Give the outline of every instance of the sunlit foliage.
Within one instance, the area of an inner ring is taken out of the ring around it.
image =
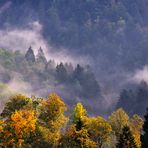
[[[34,111],[22,110],[18,110],[20,111],[17,111],[10,116],[9,119],[5,120],[4,123],[2,134],[2,138],[3,138],[2,142],[4,146],[12,146],[19,147],[19,148],[23,147],[24,142],[26,138],[30,136],[30,134],[34,132],[35,131],[36,121],[35,115]]]
[[[110,117],[109,115],[109,123],[111,124],[112,128],[115,132],[116,136],[119,136],[121,133],[123,127],[129,124],[129,117],[125,111],[121,108],[119,108],[119,109],[112,113]]]
[[[27,148],[44,148],[48,147],[55,148],[71,148],[75,147],[80,148],[101,148],[103,147],[108,148],[112,147],[113,148],[118,147],[125,148],[129,148],[130,145],[133,148],[140,148],[141,146],[140,135],[142,130],[143,124],[143,120],[139,115],[133,115],[132,119],[128,115],[124,110],[120,108],[111,114],[108,119],[106,119],[100,116],[95,117],[91,117],[87,114],[87,110],[80,102],[75,105],[73,111],[69,116],[65,114],[67,110],[67,106],[57,94],[51,92],[47,99],[41,98],[23,96],[22,94],[10,97],[10,100],[6,103],[4,108],[0,116],[0,147]]]
[[[103,143],[108,142],[110,139],[111,134],[112,130],[112,128],[110,124],[103,118],[99,116],[97,117],[89,118],[86,124],[87,129],[88,127],[88,131],[89,133],[91,138],[101,147]]]

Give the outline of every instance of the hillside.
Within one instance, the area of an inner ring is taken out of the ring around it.
[[[8,51],[20,50],[24,54],[28,46],[32,45],[25,42],[25,49],[24,46],[24,40],[28,42],[29,41],[34,43],[34,38],[37,43],[43,38],[49,46],[46,50],[46,54],[49,54],[53,52],[59,53],[63,53],[63,49],[75,60],[78,56],[85,63],[90,63],[91,70],[90,74],[87,74],[86,79],[91,75],[90,77],[96,77],[90,80],[92,85],[94,82],[97,87],[89,87],[94,89],[87,93],[83,91],[89,90],[87,84],[82,84],[86,87],[81,88],[81,85],[75,83],[75,84],[71,86],[72,82],[68,83],[64,81],[64,90],[70,92],[63,98],[75,98],[79,100],[79,98],[92,99],[100,98],[98,95],[102,98],[96,106],[100,104],[97,108],[101,109],[102,103],[105,104],[105,110],[109,110],[114,108],[123,89],[132,89],[141,84],[140,81],[144,81],[148,82],[146,76],[148,74],[148,70],[144,71],[148,63],[147,53],[148,55],[148,13],[148,4],[147,0],[69,0],[43,0],[45,1],[37,0],[36,1],[30,0],[26,0],[22,1],[18,0],[0,0],[0,38],[1,36],[0,48],[10,50]],[[62,91],[59,92],[59,90],[63,89],[63,82],[51,75],[50,80],[52,80],[48,86],[52,90],[58,86],[56,90],[64,96]],[[36,72],[33,84],[46,81],[42,77],[49,77],[45,74]],[[24,80],[32,79],[32,75],[34,75],[34,71],[31,70],[29,74],[23,72],[23,68],[18,71],[25,76]],[[38,25],[40,34],[30,34],[30,31],[34,30],[29,25],[35,23]],[[44,89],[44,85],[35,85],[34,91],[38,90],[40,95]],[[137,72],[143,70],[143,76],[131,82]],[[6,61],[14,68],[17,64]],[[2,79],[7,81],[7,75],[3,74],[5,77]],[[78,78],[81,83],[87,83],[80,79]],[[147,100],[144,98],[144,104],[147,104]],[[90,57],[86,61],[84,57]],[[68,89],[72,87],[72,93]],[[101,88],[101,96],[98,88]],[[32,83],[33,80],[28,80]],[[120,103],[120,106],[125,106]],[[19,54],[20,58],[23,56]],[[33,67],[30,69],[37,69]],[[63,66],[59,65],[59,68]],[[56,80],[58,84],[55,84]],[[105,115],[106,111],[103,111]]]
[[[7,50],[1,49],[0,52],[0,73],[1,83],[9,86],[14,92],[18,93],[22,93],[30,95],[36,95],[41,97],[45,97],[51,92],[55,92],[62,96],[68,105],[72,105],[77,102],[81,100],[85,104],[91,109],[93,108],[93,112],[98,111],[97,104],[94,107],[95,103],[103,101],[102,100],[100,87],[96,79],[89,66],[84,67],[79,65],[74,66],[70,63],[62,63],[57,64],[54,60],[47,60],[41,47],[38,51],[38,53],[35,57],[33,49],[30,47],[26,53],[27,54],[23,54],[19,51],[11,52]]]

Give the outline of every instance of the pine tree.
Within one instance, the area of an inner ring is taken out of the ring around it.
[[[81,67],[78,63],[74,71],[73,75],[73,79],[76,79],[80,81],[83,77],[84,73],[84,69],[85,68]]]
[[[122,130],[122,133],[120,135],[119,140],[116,147],[119,148],[137,148],[137,146],[134,140],[134,138],[131,132],[129,127],[128,126],[124,126]]]
[[[145,119],[143,127],[143,131],[141,135],[141,148],[148,148],[148,109],[147,107],[147,111],[145,116],[144,117]]]
[[[47,60],[44,53],[42,48],[40,47],[38,51],[37,58],[37,62],[40,63],[40,62],[46,64],[47,64]]]
[[[25,55],[26,60],[30,62],[35,62],[35,58],[34,51],[33,51],[31,46],[30,46]]]
[[[56,75],[58,80],[62,82],[66,82],[66,81],[68,77],[67,71],[63,63],[61,62],[60,64],[56,66]]]

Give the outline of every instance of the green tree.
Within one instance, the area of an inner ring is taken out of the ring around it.
[[[67,71],[65,67],[62,62],[60,64],[56,66],[56,73],[57,79],[61,82],[65,82],[67,80],[68,76]]]
[[[148,148],[148,107],[147,110],[145,117],[144,115],[145,121],[144,120],[143,130],[141,136],[141,148]]]
[[[37,54],[37,60],[36,58],[37,62],[38,63],[42,63],[47,64],[47,60],[44,53],[42,48],[40,47]]]
[[[35,62],[35,57],[34,52],[30,46],[27,52],[26,51],[25,57],[28,62]]]

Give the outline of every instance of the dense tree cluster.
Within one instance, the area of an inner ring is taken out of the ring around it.
[[[113,148],[140,148],[141,146],[140,135],[142,130],[142,126],[144,127],[144,131],[146,132],[147,120],[143,126],[143,121],[141,117],[135,114],[131,119],[127,114],[122,108],[119,109],[114,112],[106,119],[100,116],[94,117],[88,115],[87,112],[82,103],[79,102],[75,105],[71,114],[67,114],[67,106],[60,97],[56,93],[52,93],[46,98],[28,97],[20,94],[10,97],[9,101],[6,103],[4,108],[0,115],[0,147],[29,148],[41,148],[52,147],[63,148],[67,147],[71,148],[75,147],[80,148],[101,148],[103,147],[108,148],[112,147]],[[146,133],[142,137],[142,142],[147,141]]]
[[[130,88],[126,89],[125,89],[120,93],[120,97],[116,107],[118,108],[121,107],[131,115],[135,114],[136,113],[137,113],[142,116],[146,109],[148,105],[147,99],[148,97],[148,86],[146,82],[144,81],[141,82],[141,83],[137,85],[137,84]]]
[[[59,51],[63,49],[67,50],[71,55],[82,56],[91,56],[92,68],[99,80],[101,80],[106,92],[118,92],[121,88],[123,84],[121,81],[125,82],[126,76],[138,69],[148,64],[148,60],[147,56],[148,52],[148,44],[147,40],[148,32],[148,17],[147,0],[69,0],[43,0],[45,1],[37,0],[22,1],[16,0],[0,0],[0,8],[2,8],[2,12],[0,14],[0,25],[2,29],[9,31],[10,28],[20,28],[20,30],[28,28],[30,29],[30,24],[37,22],[42,25],[42,35],[52,47],[51,50]],[[6,68],[10,68],[14,71],[14,67],[18,69],[20,73],[26,76],[22,79],[29,81],[36,86],[32,90],[41,94],[46,94],[50,91],[43,88],[45,85],[52,90],[58,89],[58,93],[63,96],[68,104],[72,104],[68,98],[75,98],[79,99],[81,98],[90,99],[99,98],[100,94],[98,85],[92,73],[88,69],[84,68],[82,76],[76,78],[74,84],[69,83],[75,76],[73,73],[74,69],[71,64],[65,64],[63,63],[56,65],[52,59],[48,61],[44,58],[44,54],[40,51],[36,58],[30,49],[26,55],[28,61],[31,60],[30,65],[26,64],[26,61],[21,59],[24,57],[17,52],[15,53],[19,56],[15,59],[18,62],[14,64],[14,59],[12,58],[8,59],[4,58],[10,55],[10,53],[6,56],[0,59],[6,59],[1,63],[6,64]],[[135,111],[130,111],[130,115],[138,109],[138,113],[142,114],[144,112],[137,101],[135,109],[134,110],[131,102],[129,108]],[[2,81],[7,82],[10,78],[9,72],[1,72],[2,77]],[[136,98],[133,93],[129,94],[129,98]],[[64,91],[69,92],[65,95]],[[86,83],[85,79],[89,79]],[[86,90],[90,92],[86,94]],[[57,70],[54,69],[57,65]],[[42,84],[37,82],[43,82]],[[39,85],[41,89],[39,91]]]
[[[94,74],[89,66],[82,66],[78,63],[75,67],[70,63],[57,63],[53,60],[47,60],[45,56],[42,48],[39,48],[37,55],[35,55],[33,50],[30,46],[25,55],[19,51],[9,51],[4,49],[0,49],[0,82],[1,82],[0,86],[1,90],[0,89],[1,94],[0,96],[1,104],[4,104],[7,98],[11,95],[17,93],[15,90],[9,87],[13,81],[17,81],[18,84],[23,85],[19,82],[28,83],[32,86],[28,90],[33,94],[37,94],[40,96],[47,96],[48,92],[57,91],[64,99],[67,104],[71,106],[75,103],[78,98],[86,105],[88,110],[95,113],[102,112],[102,107],[98,108],[98,103],[103,101],[104,97],[103,95],[106,90],[103,90],[100,86]],[[148,105],[147,103],[148,93],[148,87],[146,82],[143,81],[139,84],[131,84],[132,86],[130,87],[126,85],[125,89],[120,93],[120,96],[116,106],[117,109],[121,107],[131,116],[137,113],[142,116],[145,110]]]
[[[18,81],[18,85],[21,80],[24,84],[29,83],[32,87],[29,91],[33,94],[37,93],[40,96],[44,96],[48,95],[48,92],[57,91],[61,96],[65,98],[66,104],[67,102],[69,106],[75,103],[74,97],[79,99],[83,101],[84,100],[97,99],[98,101],[101,100],[101,92],[100,87],[96,78],[90,67],[91,66],[82,66],[79,64],[75,66],[74,66],[70,63],[57,63],[53,60],[47,60],[44,53],[43,49],[40,47],[38,51],[37,55],[35,55],[33,50],[31,47],[27,50],[26,54],[24,54],[19,51],[12,52],[4,49],[0,49],[0,79],[1,85],[8,84],[10,85],[14,80]],[[73,98],[74,99],[69,100],[69,98]],[[21,88],[21,83],[20,86]]]
[[[0,25],[4,27],[8,24],[16,26],[23,26],[27,23],[32,21],[37,20],[43,25],[43,34],[46,39],[54,46],[63,47],[67,48],[71,51],[79,54],[90,55],[94,57],[95,61],[95,65],[102,67],[107,66],[110,71],[110,63],[120,66],[124,67],[129,70],[139,67],[144,64],[148,63],[147,56],[147,46],[148,48],[147,39],[147,27],[148,23],[147,19],[148,15],[147,4],[147,0],[137,0],[133,1],[125,0],[62,0],[43,0],[45,1],[37,0],[34,3],[34,0],[21,2],[18,0],[11,0],[11,2],[7,0],[1,0],[0,4],[3,8],[8,1],[9,9],[5,9],[4,13],[0,14]],[[21,10],[21,15],[18,14]],[[103,56],[106,59],[102,59]],[[60,48],[56,49],[59,50]]]
[[[147,148],[148,146],[148,109],[147,107],[147,111],[144,117],[145,119],[145,121],[143,125],[143,130],[141,136],[141,141],[142,143],[141,148]]]

